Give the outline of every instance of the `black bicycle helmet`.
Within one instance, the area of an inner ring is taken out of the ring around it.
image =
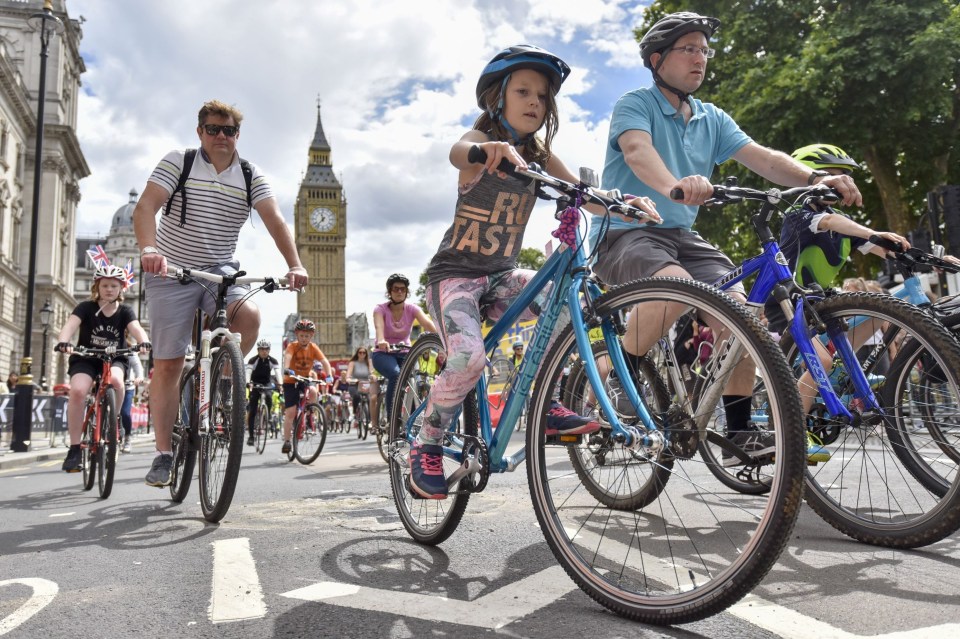
[[[393,285],[399,282],[403,284],[409,289],[410,282],[408,278],[404,275],[399,273],[395,273],[388,277],[386,284],[386,288],[388,295],[391,291]]]
[[[838,146],[822,143],[817,143],[797,149],[792,153],[792,157],[811,168],[819,170],[830,168],[836,168],[848,172],[862,167],[843,150]]]
[[[301,319],[295,324],[294,331],[305,331],[314,332],[316,331],[316,327],[314,322],[308,319]]]
[[[653,25],[644,36],[640,43],[640,54],[646,67],[653,69],[650,59],[653,53],[661,52],[675,43],[681,36],[694,31],[699,31],[704,33],[709,40],[720,26],[720,19],[704,16],[691,12],[680,12],[670,14],[662,18]]]
[[[484,68],[477,83],[476,90],[477,103],[480,108],[486,111],[487,107],[483,99],[484,94],[494,85],[501,82],[514,71],[521,69],[533,69],[545,74],[548,78],[554,94],[558,92],[563,82],[570,75],[570,68],[562,59],[538,46],[522,44],[507,48],[498,53]]]

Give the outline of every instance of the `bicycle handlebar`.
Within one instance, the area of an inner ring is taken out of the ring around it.
[[[703,206],[723,206],[746,200],[763,202],[776,205],[782,202],[793,203],[802,198],[828,204],[839,202],[841,197],[837,191],[826,185],[819,184],[811,186],[796,187],[782,191],[776,187],[764,191],[727,184],[712,185],[713,191],[712,196],[705,202]],[[679,188],[673,188],[670,193],[670,198],[674,200],[683,200],[684,192]]]
[[[261,284],[263,290],[269,293],[278,290],[289,289],[289,283],[286,277],[261,276],[247,276],[245,271],[239,271],[232,275],[226,276],[201,270],[182,267],[178,267],[168,271],[168,276],[174,277],[181,282],[188,282],[190,278],[201,279],[218,284],[225,282],[232,285],[255,284]]]
[[[99,348],[91,348],[80,346],[73,349],[72,353],[80,356],[93,358],[114,357],[122,355],[140,353],[140,344],[134,347],[120,348],[115,347]]]
[[[940,256],[928,253],[914,247],[904,250],[901,243],[876,235],[871,235],[868,241],[873,244],[894,254],[891,258],[910,268],[914,267],[919,264],[928,265],[952,273],[960,273],[960,265],[944,260]]]
[[[608,211],[620,214],[642,222],[655,223],[645,212],[624,202],[623,197],[618,189],[608,190],[602,190],[583,183],[575,184],[553,176],[547,173],[536,163],[530,163],[527,169],[521,169],[506,159],[502,159],[497,168],[501,172],[538,181],[567,196],[580,196],[584,202],[595,202],[605,207]],[[468,152],[468,161],[475,164],[484,164],[487,160],[487,155],[485,151],[475,144]]]

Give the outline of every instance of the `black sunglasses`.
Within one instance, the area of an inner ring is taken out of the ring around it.
[[[239,126],[223,125],[206,124],[201,128],[209,135],[215,137],[222,131],[225,136],[229,138],[233,138],[239,133]]]

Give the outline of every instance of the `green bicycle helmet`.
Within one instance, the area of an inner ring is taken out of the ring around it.
[[[843,150],[838,146],[822,143],[817,143],[797,149],[792,153],[792,157],[811,168],[820,170],[830,168],[834,168],[849,172],[862,167]]]

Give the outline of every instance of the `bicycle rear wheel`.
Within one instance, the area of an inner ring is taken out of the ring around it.
[[[669,478],[675,460],[666,449],[652,455],[639,451],[632,451],[613,443],[609,420],[600,418],[601,430],[591,435],[582,437],[577,445],[568,446],[567,451],[572,467],[585,488],[597,501],[612,509],[635,510],[649,504]],[[640,359],[633,380],[652,414],[666,413],[670,403],[669,392],[651,360],[646,357]],[[588,403],[588,382],[583,360],[577,359],[572,366],[563,393],[568,408],[581,415],[592,416],[593,409]],[[630,412],[634,411],[613,372],[605,381],[605,390],[615,407]],[[601,340],[592,344],[592,356],[602,370],[611,370],[606,342]]]
[[[435,362],[442,351],[442,343],[438,335],[428,334],[420,337],[412,347],[399,373],[388,437],[388,457],[392,493],[401,521],[411,537],[422,544],[437,545],[446,540],[455,530],[462,518],[471,495],[462,481],[449,487],[449,494],[446,500],[417,499],[409,488],[409,448],[419,432],[424,418],[423,410],[432,382],[426,387],[418,383],[419,362],[425,353]],[[465,401],[459,418],[442,442],[443,448],[462,452],[463,435],[477,436],[479,419],[476,393],[472,390]],[[443,463],[446,476],[461,465],[449,454],[445,454]]]
[[[326,435],[326,424],[322,409],[319,404],[306,404],[295,426],[292,447],[294,456],[301,464],[308,465],[313,463],[321,453],[325,443]]]
[[[361,440],[366,440],[370,427],[370,421],[369,406],[365,409],[362,419],[357,419],[357,438]]]
[[[654,418],[659,428],[651,432],[624,406],[622,420],[648,438],[631,451],[614,440],[611,446],[620,448],[620,476],[652,477],[644,507],[634,510],[610,507],[577,472],[568,449],[587,437],[546,436],[547,415],[568,355],[577,351],[571,326],[559,335],[542,361],[528,415],[527,470],[532,500],[540,527],[555,557],[579,587],[595,600],[621,616],[649,623],[668,624],[691,622],[720,612],[747,594],[770,570],[788,541],[799,510],[802,487],[802,436],[798,395],[781,352],[757,320],[741,306],[709,286],[688,280],[654,277],[617,287],[595,300],[595,311],[608,327],[616,327],[637,303],[645,303],[643,326],[658,322],[664,334],[673,320],[662,315],[670,302],[712,318],[711,326],[718,337],[713,356],[715,363],[741,362],[740,367],[750,366],[746,360],[732,360],[731,346],[748,358],[768,390],[770,415],[767,435],[774,452],[765,458],[772,478],[770,492],[762,495],[733,494],[709,472],[695,450],[709,415],[686,415],[679,405]],[[618,483],[602,475],[593,483],[608,486]],[[618,380],[625,390],[633,379]],[[717,380],[718,392],[726,380]],[[644,387],[635,390],[643,398]]]
[[[818,401],[807,416],[808,428],[821,439],[831,458],[807,467],[805,499],[814,511],[839,531],[864,543],[895,548],[914,548],[939,541],[960,528],[960,484],[957,480],[957,464],[946,456],[928,426],[936,426],[924,417],[916,402],[933,392],[940,397],[937,413],[957,415],[960,348],[946,330],[919,309],[889,295],[860,293],[831,296],[814,306],[823,325],[856,326],[849,331],[855,344],[868,335],[867,346],[858,352],[858,362],[847,363],[835,357],[831,378],[836,392],[855,418],[850,424],[831,417]],[[862,367],[883,412],[875,416],[862,412],[862,401],[854,396],[846,366]],[[781,342],[797,376],[803,371],[794,342],[788,333]],[[879,367],[894,351],[898,351],[885,375]],[[932,371],[936,370],[937,381],[932,387]]]
[[[201,434],[200,461],[199,471],[201,506],[205,519],[212,522],[218,522],[226,515],[236,489],[242,454],[245,425],[244,413],[245,399],[244,363],[239,345],[231,340],[223,340],[213,357],[210,376],[211,382],[209,425],[207,432]]]
[[[118,433],[119,423],[116,408],[116,399],[115,390],[112,387],[105,389],[101,403],[101,441],[97,448],[99,496],[104,499],[109,497],[111,493],[115,474],[118,449]]]
[[[94,441],[94,425],[93,421],[95,413],[92,413],[90,419],[85,419],[82,433],[81,446],[82,478],[82,484],[85,491],[91,490],[96,480],[97,472],[96,451],[100,444]]]
[[[183,370],[179,383],[179,408],[172,430],[172,443],[173,459],[169,489],[172,500],[179,503],[185,499],[190,487],[196,462],[197,454],[195,439],[198,426],[198,387],[199,373],[196,368]]]
[[[389,463],[389,453],[390,431],[389,425],[385,424],[382,416],[373,427],[379,452],[384,462]],[[361,404],[370,401],[367,399],[361,399]],[[369,412],[369,405],[366,410]]]
[[[267,430],[269,423],[269,411],[265,402],[261,399],[258,406],[258,411],[254,426],[254,437],[255,449],[258,454],[263,454],[265,448],[267,437]]]

